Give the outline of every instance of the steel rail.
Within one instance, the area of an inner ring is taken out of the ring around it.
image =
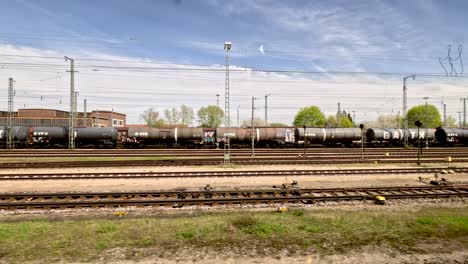
[[[119,149],[105,150],[81,150],[77,149],[72,151],[68,150],[55,150],[46,149],[42,150],[18,150],[8,151],[0,150],[0,157],[34,156],[39,155],[48,156],[77,155],[116,156],[132,156],[139,155],[143,156],[150,155],[208,155],[219,155],[222,151],[214,149],[201,149],[195,150],[191,149],[179,150],[166,149],[136,150]],[[359,154],[361,149],[309,149],[308,152],[324,155],[340,155],[344,153],[351,154]],[[366,149],[366,153],[374,155],[389,153],[408,154],[412,154],[416,151],[413,149]],[[258,153],[267,154],[289,154],[291,155],[304,153],[302,149],[263,149],[257,149]],[[430,154],[444,154],[448,153],[459,154],[467,153],[468,148],[452,149],[454,148],[444,149],[432,149],[424,149],[423,152]],[[231,154],[236,155],[250,154],[250,151],[241,149],[233,149]]]
[[[402,174],[414,174],[435,173],[450,169],[457,173],[468,173],[468,167],[432,167],[428,168],[388,168],[340,169],[314,170],[278,170],[256,171],[251,170],[245,171],[200,171],[178,172],[132,172],[104,173],[100,172],[94,173],[40,173],[10,174],[0,174],[0,181],[11,180],[54,180],[58,179],[62,180],[79,179],[121,179],[154,178],[180,178],[237,177],[259,177],[312,176],[321,176],[354,175],[371,174],[375,175]]]
[[[41,162],[0,162],[0,169],[25,168],[55,168],[78,167],[114,167],[129,166],[133,167],[138,166],[191,166],[214,165],[223,165],[222,158],[208,159],[172,159],[150,160],[125,160],[103,161],[71,161],[51,162],[47,161]],[[238,165],[314,165],[319,164],[323,165],[332,164],[363,164],[384,163],[393,164],[397,163],[401,164],[416,163],[417,158],[404,158],[400,159],[393,157],[384,157],[377,159],[369,159],[361,160],[357,158],[351,159],[348,158],[338,159],[331,157],[324,159],[315,159],[314,157],[302,158],[283,157],[273,158],[264,158],[260,157],[252,158],[241,158],[233,157],[230,163]],[[427,163],[447,163],[446,157],[432,158],[427,158],[423,157],[420,162]],[[454,157],[451,162],[468,162],[468,157]]]
[[[110,207],[139,206],[150,206],[181,207],[187,205],[205,206],[242,204],[301,203],[308,204],[318,202],[352,200],[371,200],[378,196],[383,196],[387,199],[420,198],[435,198],[468,197],[468,185],[455,185],[453,186],[420,186],[386,187],[340,188],[314,189],[281,189],[225,190],[191,191],[168,191],[146,192],[109,192],[99,193],[95,192],[87,193],[8,193],[0,194],[0,209],[10,210],[15,209],[35,209],[42,208],[46,209],[63,208]]]
[[[132,154],[126,153],[118,154],[120,153],[102,153],[104,154],[96,153],[42,153],[38,154],[20,153],[11,153],[9,154],[0,154],[0,158],[50,158],[65,157],[69,158],[74,157],[146,157],[162,157],[160,158],[169,157],[209,157],[220,156],[220,153],[195,153],[169,154],[137,153]],[[309,153],[309,155],[313,155],[317,159],[326,159],[331,157],[338,158],[360,158],[361,154],[359,153]],[[423,152],[424,157],[440,157],[440,155],[449,155],[452,157],[468,157],[468,150],[464,152],[452,152],[448,153],[442,152]],[[266,157],[296,157],[303,154],[303,150],[302,152],[288,152],[266,153],[258,152],[257,156]],[[409,158],[416,157],[417,153],[402,152],[404,153],[388,153],[388,157],[399,158]],[[366,153],[366,158],[380,158],[385,157],[386,153]],[[252,154],[246,152],[242,153],[231,153],[231,157],[244,157],[249,156]]]

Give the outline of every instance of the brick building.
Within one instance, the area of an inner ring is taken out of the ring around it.
[[[69,123],[69,112],[55,109],[18,109],[18,111],[14,112],[12,121],[13,125],[24,126],[59,126],[68,127]],[[125,114],[104,110],[94,110],[94,111],[86,113],[86,125],[85,122],[85,116],[83,112],[77,112],[75,119],[75,127],[108,127],[112,126],[117,127],[122,127],[126,126],[126,116]],[[7,125],[7,120],[8,112],[4,111],[0,111],[0,125]]]

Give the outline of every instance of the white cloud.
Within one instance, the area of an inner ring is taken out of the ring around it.
[[[265,53],[263,45],[260,45],[258,49],[259,52],[263,55],[265,55]]]
[[[72,55],[77,58],[90,58],[109,61],[89,61],[76,59],[76,90],[80,92],[79,102],[86,98],[88,102],[88,109],[108,110],[113,109],[127,114],[129,123],[140,123],[139,116],[145,109],[155,106],[162,113],[165,108],[186,104],[193,107],[196,111],[199,107],[216,103],[216,94],[224,94],[225,77],[223,65],[186,65],[143,58],[126,57],[88,51]],[[241,121],[250,117],[250,96],[258,97],[256,114],[263,117],[263,100],[265,93],[270,93],[269,102],[269,121],[290,123],[299,108],[306,105],[318,105],[328,114],[335,114],[337,102],[341,102],[342,108],[348,111],[355,110],[358,120],[362,120],[365,114],[368,120],[383,112],[390,113],[401,109],[401,78],[388,79],[360,76],[332,76],[326,79],[321,75],[290,73],[256,72],[248,68],[231,65],[231,113],[232,123],[236,123],[236,105],[241,105]],[[15,100],[16,107],[35,107],[69,109],[69,75],[66,71],[69,66],[62,58],[62,54],[53,51],[7,45],[0,45],[0,78],[6,87],[9,76],[16,80],[15,86],[17,93]],[[428,79],[418,78],[409,83],[409,105],[422,102],[422,97],[428,95],[436,103],[440,102],[440,97],[445,96],[447,102],[451,103],[448,109],[453,116],[458,109],[458,98],[467,94],[457,83],[449,79],[442,83]],[[183,69],[198,68],[202,71],[167,71],[160,68],[172,68]],[[1,56],[6,54],[25,56],[56,57],[58,59],[27,57]],[[6,94],[0,101],[2,109],[6,109]],[[434,89],[434,85],[440,85],[440,90]],[[20,65],[12,65],[7,63],[20,63]],[[82,110],[82,102],[77,109]],[[318,70],[327,70],[316,66]]]

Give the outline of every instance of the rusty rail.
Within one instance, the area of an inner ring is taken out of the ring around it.
[[[431,167],[429,168],[371,168],[343,169],[309,170],[269,170],[255,171],[251,170],[247,171],[197,171],[175,172],[115,172],[107,173],[103,172],[77,173],[42,173],[12,174],[0,174],[0,180],[51,180],[58,179],[62,180],[79,179],[116,179],[161,178],[169,178],[224,177],[273,177],[277,176],[282,177],[300,176],[339,175],[352,175],[371,174],[384,176],[390,174],[431,174],[445,170],[451,170],[455,173],[468,173],[468,167]]]
[[[224,190],[190,191],[167,191],[145,192],[108,192],[98,193],[94,192],[86,193],[8,193],[0,194],[0,209],[12,210],[17,209],[43,209],[105,207],[123,207],[128,206],[151,207],[180,207],[189,205],[196,206],[203,206],[249,204],[299,203],[305,204],[330,201],[369,200],[373,199],[377,196],[383,196],[387,199],[428,198],[439,198],[464,197],[468,196],[468,185],[456,185],[452,186],[420,186],[386,187],[340,188],[312,189],[266,189]]]

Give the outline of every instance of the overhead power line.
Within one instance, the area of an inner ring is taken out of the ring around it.
[[[236,68],[232,68],[229,72],[246,73],[256,72],[267,73],[285,73],[308,74],[344,75],[385,76],[401,76],[411,74],[426,77],[446,77],[446,75],[435,73],[414,72],[410,73],[406,72],[381,72],[359,71],[316,71],[298,70],[292,69],[288,70],[274,69]],[[92,65],[80,65],[80,68],[86,68],[99,71],[104,70],[115,70],[120,71],[124,70],[128,71],[147,72],[159,71],[164,72],[164,71],[191,72],[204,72],[223,73],[226,71],[221,68],[211,68],[179,67],[146,67],[124,66],[93,65]],[[0,63],[0,66],[5,67],[20,67],[30,68],[30,69],[47,67],[49,70],[52,66],[58,69],[63,69],[67,67],[66,65],[62,64],[38,63]],[[468,77],[468,75],[460,75],[455,76],[458,77]]]

